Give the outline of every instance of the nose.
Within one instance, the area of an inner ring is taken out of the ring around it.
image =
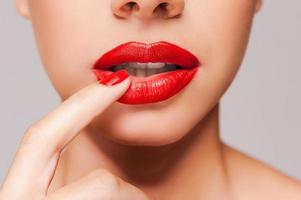
[[[160,17],[161,18],[166,18],[164,19],[178,17],[182,14],[185,4],[184,0],[111,0],[111,8],[114,15],[121,18],[128,18],[132,16],[134,16],[142,20],[147,20]]]

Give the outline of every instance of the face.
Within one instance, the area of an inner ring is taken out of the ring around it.
[[[99,134],[103,134],[114,141],[130,145],[147,145],[156,146],[168,144],[179,140],[189,132],[219,101],[233,80],[243,59],[253,18],[261,3],[259,0],[165,0],[164,2],[169,4],[171,9],[160,10],[158,6],[161,1],[153,0],[48,0],[16,0],[17,9],[24,16],[32,22],[35,36],[42,62],[49,77],[55,88],[63,100],[67,98],[96,79],[91,69],[95,61],[101,55],[122,43],[133,41],[148,43],[163,41],[171,42],[193,53],[200,61],[202,65],[188,85],[175,95],[163,101],[146,104],[130,105],[117,102],[113,103],[105,112],[94,119],[89,126]],[[129,9],[130,2],[136,2],[135,9]],[[166,10],[165,15],[158,14]]]

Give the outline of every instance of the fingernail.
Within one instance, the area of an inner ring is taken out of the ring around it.
[[[118,71],[111,74],[97,81],[100,83],[105,85],[112,86],[122,82],[122,81],[126,79],[129,75],[127,71],[123,69],[124,70],[118,70]]]

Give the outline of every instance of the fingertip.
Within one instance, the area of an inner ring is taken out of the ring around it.
[[[117,71],[105,77],[100,80],[97,81],[101,84],[103,84],[109,86],[113,86],[121,83],[127,79],[128,79],[129,75],[127,71],[125,70],[120,70],[118,71]]]

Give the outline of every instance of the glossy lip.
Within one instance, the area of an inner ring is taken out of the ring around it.
[[[160,41],[149,44],[138,42],[127,42],[116,47],[103,55],[97,60],[93,66],[93,70],[98,80],[109,74],[113,73],[113,71],[109,71],[109,68],[116,65],[129,62],[139,62],[143,63],[152,62],[157,62],[172,63],[181,66],[182,68],[177,70],[161,73],[146,77],[138,77],[130,75],[131,81],[131,85],[122,97],[117,101],[126,104],[140,104],[153,103],[165,100],[173,96],[183,89],[193,78],[195,73],[201,65],[197,57],[188,51],[174,44],[164,41]]]

